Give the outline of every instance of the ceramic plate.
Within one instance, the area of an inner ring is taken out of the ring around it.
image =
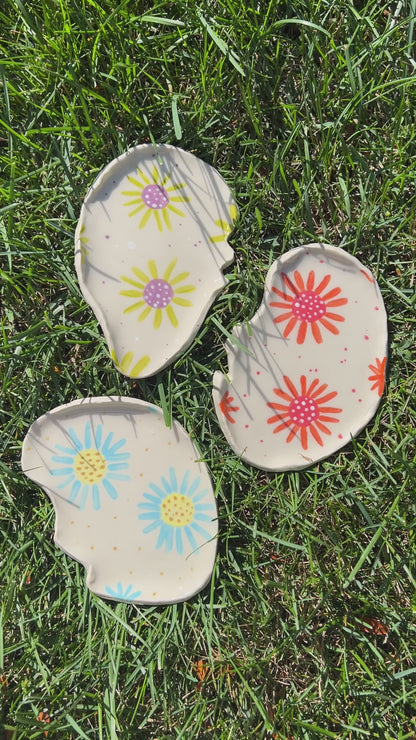
[[[217,519],[215,499],[209,475],[188,434],[177,421],[168,429],[159,407],[135,399],[106,397],[81,400],[56,408],[38,419],[31,427],[23,443],[22,467],[25,474],[44,489],[53,503],[56,512],[55,541],[67,553],[83,564],[87,571],[87,586],[100,597],[147,604],[176,602],[187,599],[204,587],[211,576],[216,552]]]
[[[233,260],[233,251],[227,241],[237,215],[237,209],[229,189],[216,170],[190,153],[168,145],[153,146],[146,144],[132,149],[109,164],[100,174],[85,198],[75,236],[75,266],[83,295],[94,311],[101,325],[113,359],[118,369],[129,377],[143,377],[152,375],[175,359],[192,341],[214,298],[227,282],[221,270]]]
[[[227,348],[229,371],[228,377],[215,373],[213,396],[220,425],[232,449],[249,463],[265,470],[279,471],[303,468],[333,453],[344,445],[365,426],[374,414],[383,391],[387,350],[387,319],[380,291],[372,274],[355,258],[338,248],[316,243],[297,248],[285,254],[271,266],[266,279],[263,303],[248,325],[236,327]]]

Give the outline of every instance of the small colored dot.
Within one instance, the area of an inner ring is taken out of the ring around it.
[[[108,239],[111,237],[109,235],[105,235],[105,238]]]
[[[358,399],[361,404],[362,400],[363,399]]]
[[[259,375],[260,375],[260,371],[257,371],[256,374]]]
[[[356,391],[355,387],[354,389],[353,387],[352,392],[355,393]]]
[[[375,308],[376,311],[379,311],[379,307],[377,305]]]
[[[338,434],[338,438],[341,439],[343,438],[342,434]]]
[[[247,425],[246,423],[245,428],[248,429],[249,427],[248,423]]]
[[[365,335],[364,338],[365,340],[369,340],[369,336],[367,335]]]

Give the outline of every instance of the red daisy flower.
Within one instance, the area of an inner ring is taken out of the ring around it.
[[[319,324],[333,334],[338,334],[339,330],[333,322],[343,322],[345,317],[327,310],[344,305],[349,301],[345,298],[336,297],[342,292],[340,288],[336,287],[323,294],[331,279],[331,275],[327,274],[315,288],[315,273],[312,269],[307,276],[306,284],[298,271],[294,272],[294,282],[284,272],[281,276],[286,287],[293,295],[281,291],[272,286],[272,291],[282,300],[270,302],[269,306],[284,309],[286,311],[273,319],[275,323],[288,322],[284,330],[283,336],[287,338],[299,322],[296,343],[303,344],[307,334],[308,325],[310,325],[313,337],[317,343],[322,343],[322,337]]]
[[[327,383],[320,385],[319,379],[314,379],[308,389],[306,376],[302,375],[300,379],[300,392],[287,375],[282,378],[289,392],[276,388],[272,390],[281,401],[280,403],[268,402],[267,406],[279,412],[266,421],[270,424],[279,424],[272,433],[278,433],[284,430],[290,431],[285,442],[290,443],[299,431],[301,443],[303,450],[308,449],[308,431],[316,442],[323,447],[321,433],[328,435],[332,433],[325,423],[336,423],[340,421],[332,415],[341,413],[342,409],[325,405],[338,395],[336,391],[323,394],[328,387]]]
[[[386,356],[382,360],[376,359],[376,365],[368,365],[369,370],[373,372],[373,375],[369,376],[368,380],[373,383],[370,390],[376,390],[380,398],[383,393],[385,381],[385,376]]]
[[[237,406],[233,406],[234,397],[230,396],[229,391],[226,391],[219,403],[219,407],[229,423],[235,423],[235,419],[233,418],[231,414],[237,412],[240,408]]]

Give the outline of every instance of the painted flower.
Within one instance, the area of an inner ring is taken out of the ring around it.
[[[270,306],[282,309],[285,311],[273,319],[275,323],[287,322],[283,335],[286,339],[298,324],[297,339],[298,344],[304,344],[309,324],[316,343],[322,343],[322,336],[319,324],[333,334],[338,334],[339,330],[333,322],[344,322],[344,317],[329,310],[347,304],[348,299],[339,297],[342,289],[335,287],[324,293],[330,282],[331,278],[329,274],[325,275],[319,284],[315,287],[315,274],[313,270],[310,271],[305,283],[300,273],[296,270],[292,280],[283,272],[282,278],[288,292],[282,292],[273,286],[272,291],[282,300],[270,302]]]
[[[129,377],[134,378],[139,377],[149,364],[151,359],[149,355],[144,355],[137,360],[137,358],[132,351],[127,352],[119,359],[114,349],[112,349],[110,354],[115,364],[122,373]]]
[[[222,398],[219,403],[219,407],[222,412],[229,423],[235,423],[235,419],[232,417],[232,413],[239,411],[239,407],[232,405],[235,398],[231,396],[228,390],[224,394]]]
[[[220,234],[210,237],[210,241],[213,243],[223,242],[226,241],[233,229],[234,223],[237,217],[238,213],[237,207],[232,203],[229,208],[230,221],[226,221],[222,219],[215,220],[214,222],[220,231]]]
[[[118,452],[125,444],[127,440],[123,439],[113,443],[113,432],[109,433],[103,441],[103,428],[100,423],[93,431],[90,421],[85,424],[83,442],[79,439],[75,431],[70,427],[67,432],[73,446],[69,447],[58,445],[54,447],[60,454],[52,455],[52,461],[60,466],[50,470],[51,476],[65,477],[58,487],[58,491],[70,486],[69,501],[79,506],[80,510],[84,510],[89,496],[91,496],[93,509],[98,511],[101,507],[101,495],[103,491],[113,500],[118,499],[118,493],[112,482],[129,480],[129,476],[120,472],[128,468],[127,461],[131,454]]]
[[[105,588],[106,593],[110,596],[116,599],[127,601],[132,601],[136,599],[141,595],[142,591],[132,591],[134,585],[130,584],[124,589],[121,582],[117,582],[116,588],[114,588],[107,586]]]
[[[368,368],[373,374],[368,377],[368,380],[373,383],[370,390],[377,390],[378,395],[381,397],[383,393],[385,381],[385,376],[386,356],[381,360],[376,357],[376,365],[369,364]]]
[[[90,239],[85,236],[85,232],[86,228],[84,223],[80,229],[79,240],[80,244],[81,262],[82,266],[86,261],[91,249],[87,246],[90,240]]]
[[[143,498],[147,501],[137,504],[140,511],[139,520],[150,521],[142,533],[147,534],[157,529],[159,530],[156,546],[156,550],[164,546],[165,552],[171,552],[174,548],[180,556],[184,553],[184,537],[194,551],[198,551],[197,537],[207,542],[211,537],[210,533],[199,523],[210,522],[215,514],[214,507],[211,503],[204,503],[203,500],[208,493],[208,489],[199,490],[200,482],[199,476],[190,483],[190,471],[187,470],[180,484],[173,466],[169,468],[169,478],[162,477],[159,485],[152,483],[149,486],[153,493],[144,493]]]
[[[138,167],[137,172],[138,178],[131,176],[127,178],[131,184],[135,186],[134,190],[122,191],[122,194],[131,198],[124,205],[133,209],[127,214],[131,217],[143,211],[142,217],[139,224],[139,228],[143,228],[152,216],[154,217],[159,231],[163,231],[163,221],[167,228],[171,230],[170,212],[183,217],[184,213],[172,204],[174,203],[189,202],[189,198],[174,194],[185,187],[185,183],[167,185],[171,177],[169,172],[162,180],[158,169],[154,165],[151,180]]]
[[[308,431],[318,445],[323,446],[321,434],[330,435],[331,431],[325,424],[340,422],[334,415],[341,413],[342,409],[325,405],[337,396],[337,391],[332,391],[326,394],[327,384],[320,385],[319,379],[314,379],[308,387],[306,376],[302,375],[300,379],[300,388],[299,392],[289,377],[285,376],[283,378],[287,391],[275,387],[273,391],[278,398],[280,402],[268,402],[266,406],[278,412],[268,419],[267,423],[277,425],[273,432],[275,434],[285,430],[289,432],[285,442],[290,443],[299,432],[302,447],[304,450],[308,449]]]
[[[157,330],[161,325],[164,310],[171,323],[175,328],[179,325],[172,303],[184,307],[192,306],[192,302],[180,295],[194,291],[196,286],[190,285],[178,286],[189,277],[189,272],[183,272],[171,277],[177,261],[175,258],[170,262],[162,276],[160,277],[154,260],[148,261],[149,276],[136,266],[131,268],[137,280],[124,276],[120,276],[123,281],[133,286],[133,290],[122,290],[119,295],[139,299],[125,309],[123,313],[129,313],[139,310],[138,322],[143,321],[154,310],[153,326]]]

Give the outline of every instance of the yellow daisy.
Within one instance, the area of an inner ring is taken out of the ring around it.
[[[130,176],[127,178],[132,185],[136,186],[136,190],[122,191],[123,195],[133,197],[123,204],[126,206],[133,206],[133,209],[127,214],[131,217],[144,210],[143,215],[139,224],[139,228],[143,228],[147,223],[153,214],[159,231],[163,231],[163,222],[168,229],[172,229],[169,212],[183,217],[185,214],[171,203],[187,202],[191,199],[183,196],[173,194],[184,187],[186,183],[180,183],[168,186],[168,182],[171,176],[170,172],[160,181],[160,174],[154,165],[151,180],[138,168],[137,173],[140,179]]]
[[[85,230],[86,228],[84,223],[80,229],[79,238],[80,245],[81,261],[81,265],[85,264],[85,263],[90,251],[90,247],[87,246],[90,240],[90,239],[85,236]]]
[[[222,219],[215,220],[214,222],[221,232],[219,235],[213,236],[210,237],[210,242],[215,243],[226,241],[233,229],[235,220],[237,219],[238,211],[236,206],[232,204],[229,209],[230,217],[230,221],[226,221]]]
[[[126,290],[120,291],[120,295],[139,300],[126,308],[123,313],[130,313],[142,309],[138,317],[139,322],[145,320],[150,313],[154,311],[153,325],[156,330],[161,326],[164,309],[173,327],[178,327],[178,321],[172,304],[187,307],[192,306],[192,302],[179,295],[195,291],[195,286],[189,285],[177,286],[189,277],[189,272],[182,272],[171,278],[177,259],[175,259],[170,262],[162,276],[160,277],[154,260],[148,261],[148,268],[150,275],[145,274],[142,270],[136,267],[131,268],[137,280],[122,275],[120,279],[133,286],[134,290]]]

